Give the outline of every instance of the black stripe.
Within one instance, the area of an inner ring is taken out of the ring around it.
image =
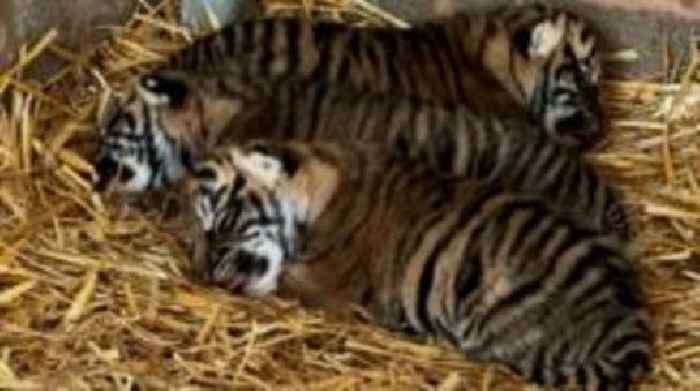
[[[586,289],[571,300],[567,305],[574,311],[571,317],[571,321],[575,324],[583,321],[590,316],[592,316],[599,311],[608,311],[611,307],[611,297],[605,295],[601,298],[596,298],[595,295],[605,289],[609,288],[610,283],[606,276],[601,276],[600,278],[586,288]]]
[[[529,374],[528,373],[529,380],[533,381],[539,384],[545,384],[545,378],[544,374],[545,370],[545,348],[546,344],[542,343],[535,347],[535,351],[530,359],[532,361],[533,365]]]
[[[308,53],[301,53],[301,49],[304,44],[301,39],[307,38],[302,34],[303,28],[299,25],[302,23],[310,23],[310,21],[305,21],[302,19],[286,19],[287,40],[286,49],[287,63],[286,61],[287,69],[286,74],[293,74],[298,75],[301,70],[300,67],[302,61],[301,57],[309,55]]]
[[[458,277],[455,281],[455,285],[454,289],[455,293],[455,299],[458,303],[467,298],[472,293],[476,291],[481,285],[483,272],[480,258],[476,252],[467,246],[464,253],[460,257],[462,260],[462,265],[458,273]],[[472,242],[477,242],[477,237],[480,236],[483,231],[483,226],[474,232]]]
[[[234,55],[236,31],[233,25],[228,25],[223,28],[220,33],[224,43],[223,52],[228,56]]]
[[[269,78],[271,74],[271,66],[279,54],[273,51],[277,49],[274,45],[275,35],[278,29],[284,28],[284,21],[279,21],[274,23],[266,23],[264,24],[262,41],[258,50],[262,51],[262,53],[258,59],[259,62],[257,66],[263,78]]]
[[[588,376],[587,374],[586,367],[581,367],[577,370],[576,375],[576,381],[578,385],[580,385],[582,390],[586,390],[587,391],[589,390],[588,383]]]
[[[430,320],[427,301],[431,291],[433,282],[435,269],[440,256],[454,238],[457,232],[463,229],[471,220],[474,216],[478,214],[482,207],[490,198],[486,197],[496,190],[486,191],[478,198],[461,209],[459,218],[446,234],[443,235],[433,248],[426,261],[422,270],[417,291],[417,298],[416,302],[418,319],[422,327],[430,333],[434,332],[434,326]],[[433,227],[429,227],[423,232],[427,232]]]
[[[462,75],[461,69],[471,62],[466,53],[464,47],[465,43],[464,41],[471,38],[471,22],[469,18],[465,16],[461,16],[452,23],[445,25],[444,29],[448,43],[450,48],[449,53],[451,60],[455,67],[455,81],[457,84],[458,100],[463,102],[469,101],[468,96],[472,93],[465,89],[464,79]]]
[[[334,40],[338,39],[338,35],[329,23],[320,23],[313,26],[312,32],[313,46],[317,47],[318,53],[318,63],[309,78],[313,80],[328,80],[329,76],[329,67]]]
[[[370,304],[374,297],[374,291],[373,287],[371,283],[368,283],[366,289],[362,292],[361,296],[360,303],[364,308],[367,308],[369,304]]]
[[[402,235],[397,245],[398,253],[396,258],[397,262],[397,267],[405,267],[405,264],[410,261],[411,256],[413,256],[423,241],[425,234],[434,228],[434,226],[438,224],[442,221],[443,217],[441,214],[436,213],[427,220],[423,220],[424,224],[411,230],[407,230],[406,234]]]
[[[389,98],[384,97],[380,98],[372,99],[372,104],[376,104],[374,111],[380,112],[377,114],[380,118],[379,124],[382,125],[383,129],[372,129],[372,140],[383,142],[385,146],[390,152],[394,152],[394,147],[389,140],[390,140],[392,129],[390,129],[394,117],[400,113],[402,106],[399,101],[395,101]]]
[[[221,63],[219,56],[218,45],[219,37],[216,35],[212,35],[210,40],[208,40],[207,44],[202,46],[202,50],[204,51],[205,55],[203,59],[204,63],[211,65]]]
[[[550,259],[542,259],[543,265],[540,273],[532,278],[527,282],[519,286],[515,289],[507,296],[492,306],[491,310],[483,318],[482,324],[487,324],[499,313],[508,312],[517,307],[528,297],[534,295],[540,290],[543,280],[548,278],[559,263],[561,255],[572,246],[582,240],[575,231],[569,233],[565,239],[558,247]]]
[[[434,328],[437,334],[445,338],[452,344],[455,346],[459,346],[461,341],[454,334],[449,328],[444,325],[440,319],[436,319],[434,323],[433,321]]]
[[[516,156],[513,156],[507,172],[509,176],[513,181],[517,188],[526,188],[526,181],[532,161],[534,156],[538,156],[538,146],[533,143],[526,142],[519,145],[515,145],[512,152]],[[513,138],[512,143],[518,143],[518,141]]]
[[[261,197],[255,192],[249,192],[247,196],[248,200],[249,200],[251,205],[256,211],[259,215],[265,215],[263,199],[262,201]]]
[[[416,302],[418,319],[423,329],[430,333],[434,332],[434,326],[430,319],[428,305],[428,298],[431,293],[436,265],[441,254],[447,247],[453,238],[456,232],[464,226],[468,220],[462,216],[454,226],[436,243],[428,257],[421,272],[417,292],[417,298]]]
[[[398,60],[402,62],[399,66],[405,81],[405,84],[402,83],[398,92],[403,95],[407,95],[416,96],[420,98],[425,98],[421,93],[420,88],[426,72],[423,68],[426,63],[426,59],[422,58],[423,54],[420,47],[420,38],[416,31],[411,30],[406,32],[406,37],[402,42],[404,49],[404,56]]]
[[[223,197],[227,194],[228,187],[226,186],[222,186],[214,191],[212,195],[211,194],[212,199],[212,203],[216,206],[217,205],[221,202]],[[235,192],[233,195],[235,199]],[[228,199],[226,203],[230,202]]]
[[[349,129],[350,133],[347,137],[357,140],[365,141],[364,136],[369,130],[373,137],[376,133],[373,128],[369,128],[373,118],[380,115],[376,111],[383,109],[382,104],[375,104],[374,99],[368,99],[358,94],[353,94],[350,96],[346,96],[345,100],[348,104],[350,113],[353,116],[360,116],[356,129]],[[349,123],[354,124],[356,120],[354,117]],[[346,101],[353,100],[351,103]]]
[[[408,120],[407,125],[401,128],[400,133],[405,135],[403,138],[407,145],[404,146],[403,150],[407,151],[406,156],[411,157],[415,152],[415,146],[417,138],[418,123],[419,113],[424,110],[421,106],[421,104],[414,99],[409,99],[408,104],[409,108],[408,113]]]
[[[378,58],[374,50],[374,45],[379,37],[372,31],[364,31],[364,34],[360,37],[359,48],[358,48],[360,56],[356,62],[359,66],[358,71],[360,82],[360,90],[364,90],[368,88],[368,84],[372,85],[372,90],[381,89],[381,80],[382,80]],[[355,79],[359,77],[354,74]]]
[[[145,145],[146,153],[146,160],[151,169],[147,187],[152,189],[161,169],[160,161],[159,163],[157,153],[154,143],[153,125],[150,108],[145,101],[142,102],[143,120],[143,126],[142,133],[144,137],[143,141]]]
[[[308,98],[308,94],[315,94],[316,88],[308,89],[305,93],[304,99],[296,99],[296,88],[289,88],[289,84],[286,84],[286,87],[279,91],[279,104],[275,111],[277,123],[275,126],[276,134],[280,135],[285,140],[293,139],[301,136],[301,131],[297,131],[297,127],[301,121],[298,117],[306,112],[305,104],[310,104],[311,99]]]
[[[651,370],[651,355],[647,352],[642,352],[638,350],[635,350],[625,355],[624,359],[616,364],[616,368],[619,370],[621,374],[625,374],[632,373],[639,370],[643,371],[647,371]],[[643,341],[648,343],[647,338]]]
[[[238,194],[245,186],[247,182],[247,180],[245,176],[241,175],[236,175],[236,176],[233,183],[232,193],[234,196]]]
[[[554,196],[555,200],[564,206],[569,201],[569,197],[572,196],[572,190],[570,189],[575,189],[574,181],[578,175],[580,168],[574,159],[567,159],[566,164],[564,164],[557,180],[558,186],[555,187]],[[577,194],[575,190],[573,194]]]
[[[609,380],[608,382],[608,377],[605,373],[603,369],[601,368],[599,363],[597,363],[593,365],[593,370],[597,379],[598,383],[597,387],[599,391],[600,390],[607,390],[608,388]]]
[[[379,88],[383,93],[386,89],[390,89],[398,84],[398,80],[392,73],[392,68],[391,64],[396,57],[396,47],[395,36],[391,31],[383,30],[374,30],[372,38],[367,40],[366,47],[367,57],[371,66],[376,84],[375,88]],[[386,85],[382,84],[383,79],[386,79]]]
[[[468,136],[471,142],[474,146],[474,157],[473,166],[475,178],[484,179],[500,177],[496,172],[499,164],[498,159],[499,147],[507,148],[512,143],[501,135],[500,131],[496,128],[498,120],[490,115],[478,121],[485,127],[482,131],[469,132]]]
[[[200,181],[205,180],[209,181],[217,179],[218,175],[218,171],[215,169],[205,164],[197,164],[192,171],[193,175]]]
[[[322,120],[321,115],[321,108],[328,99],[331,99],[330,94],[330,90],[328,84],[324,82],[316,83],[316,87],[312,89],[312,98],[310,102],[311,108],[311,113],[309,121],[309,128],[307,131],[307,135],[310,139],[314,135],[323,133],[325,129],[319,129]],[[298,133],[305,132],[301,128]]]
[[[227,203],[224,218],[223,217],[224,225],[221,227],[219,227],[219,231],[227,231],[237,224],[239,219],[242,215],[243,209],[242,203],[240,199],[236,197],[230,197]]]
[[[587,188],[589,192],[588,196],[589,198],[589,205],[595,208],[597,205],[597,195],[600,190],[605,185],[601,184],[599,176],[597,175],[591,170],[587,166],[583,166],[582,170],[588,177],[588,184]]]
[[[550,56],[545,63],[540,75],[541,83],[537,83],[538,88],[541,84],[541,88],[538,94],[540,98],[539,101],[535,100],[531,104],[530,111],[536,123],[541,124],[545,124],[545,117],[549,107],[549,91],[551,87],[551,80],[550,76],[552,65],[553,67],[554,56]],[[539,106],[535,104],[539,102]],[[556,129],[551,129],[549,130],[553,131]]]
[[[550,375],[554,375],[555,379],[552,385],[561,385],[566,381],[566,377],[558,363],[564,362],[564,356],[576,348],[577,341],[571,341],[571,334],[565,331],[557,335],[555,334],[554,338],[557,338],[557,343],[559,344],[553,352],[551,349],[551,345],[547,346],[547,342],[543,342],[542,346],[549,347],[548,351],[549,363],[554,363],[554,366],[547,367]]]
[[[391,90],[397,86],[402,87],[404,71],[399,63],[403,57],[405,50],[403,48],[404,43],[399,32],[387,32],[384,48],[385,52],[384,54],[387,62],[387,69],[386,69],[389,82],[388,85]]]
[[[462,63],[459,62],[455,54],[456,47],[460,46],[458,38],[453,41],[449,35],[449,25],[444,24],[438,26],[433,30],[435,35],[434,39],[438,41],[442,48],[442,55],[441,60],[442,70],[445,74],[449,73],[451,77],[446,80],[452,80],[453,84],[445,86],[451,90],[450,99],[457,101],[465,101],[464,93],[462,90],[462,74],[463,70]]]
[[[258,42],[255,41],[255,34],[256,26],[261,23],[263,24],[268,23],[277,23],[271,19],[265,19],[258,21],[252,21],[245,23],[241,25],[242,29],[239,31],[238,42],[236,42],[235,47],[239,52],[234,54],[241,55],[247,55],[252,54],[256,50]]]
[[[411,134],[408,133],[414,128],[412,118],[414,114],[414,109],[410,99],[406,99],[395,105],[390,111],[390,117],[387,123],[389,127],[386,138],[386,143],[392,152],[393,157],[404,158],[410,156]]]
[[[638,332],[632,333],[628,332],[627,334],[617,339],[607,347],[606,351],[609,356],[608,359],[611,363],[616,364],[622,363],[629,364],[631,363],[625,363],[625,359],[629,353],[638,352],[638,347],[628,351],[620,362],[616,362],[612,361],[612,356],[624,351],[628,349],[628,346],[634,345],[640,343],[650,349],[650,336]],[[646,351],[642,353],[647,353]]]
[[[442,26],[431,26],[434,28],[424,29],[425,40],[422,46],[432,58],[431,62],[434,66],[440,85],[431,84],[432,95],[435,96],[446,94],[450,100],[455,99],[455,94],[453,91],[453,86],[450,82],[450,77],[454,72],[450,64],[445,63],[445,59],[444,54],[450,51],[446,48],[447,42],[439,40],[443,31]]]
[[[557,290],[575,285],[579,283],[591,269],[598,267],[603,267],[604,261],[607,261],[610,256],[610,252],[602,247],[595,245],[593,247],[589,248],[585,254],[580,255],[573,269],[569,273],[567,277],[557,286]],[[586,238],[590,238],[590,232],[585,230],[577,230],[577,235]]]
[[[444,112],[444,117],[438,122],[435,118],[431,126],[434,128],[431,133],[433,153],[436,157],[436,161],[441,172],[445,174],[451,174],[460,169],[455,167],[455,163],[458,145],[456,145],[454,124],[457,122],[453,120],[454,115],[454,111]]]
[[[561,170],[566,167],[566,163],[577,158],[566,154],[559,146],[550,139],[538,137],[533,137],[531,144],[533,146],[531,157],[532,160],[529,168],[529,172],[526,173],[527,183],[523,183],[529,188],[533,188],[539,190],[547,190],[548,195],[551,186],[560,187]],[[554,182],[548,182],[544,180],[552,174]]]
[[[362,39],[363,31],[356,29],[348,29],[346,33],[349,37],[343,50],[338,54],[341,58],[335,81],[344,80],[352,80],[357,76],[356,73],[361,73],[362,71],[361,67],[356,68],[350,68],[353,61],[357,63],[358,67],[362,62],[363,57],[362,44]]]
[[[541,209],[529,209],[534,213],[518,228],[518,232],[512,246],[513,250],[511,256],[518,256],[523,261],[519,266],[518,273],[524,273],[525,269],[529,266],[529,261],[537,257],[546,242],[549,238],[553,224],[552,224],[533,241],[526,246],[526,242],[532,238],[532,236],[536,234],[538,229],[543,225],[548,223],[547,216]]]
[[[604,320],[598,320],[595,322],[599,324],[602,322],[603,325],[599,334],[592,339],[589,331],[587,338],[586,345],[586,350],[587,356],[583,359],[589,359],[595,357],[599,357],[606,352],[599,352],[600,346],[609,337],[611,333],[615,333],[617,330],[617,325],[624,320],[625,316],[624,314],[609,313],[609,317]],[[596,324],[589,324],[588,329],[593,329]]]

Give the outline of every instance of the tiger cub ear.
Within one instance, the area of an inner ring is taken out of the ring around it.
[[[566,32],[566,15],[560,13],[555,19],[548,18],[534,25],[521,28],[514,33],[512,39],[513,44],[523,57],[535,59],[544,59],[549,58],[557,47],[561,44]]]
[[[175,109],[183,106],[190,92],[188,85],[184,76],[171,72],[155,72],[150,74],[145,75],[140,78],[139,83],[141,90],[147,98],[150,98],[158,103],[166,103]]]

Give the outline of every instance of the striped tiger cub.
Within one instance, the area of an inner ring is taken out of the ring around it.
[[[380,144],[254,141],[244,146],[229,146],[195,165],[194,174],[185,182],[195,229],[194,270],[209,283],[254,297],[278,293],[300,299],[306,305],[344,312],[359,304],[380,324],[391,329],[446,338],[473,360],[505,364],[530,381],[551,385],[576,384],[583,390],[628,390],[632,379],[650,368],[651,330],[636,274],[618,239],[592,228],[585,216],[578,216],[553,209],[549,202],[534,195],[483,185],[473,181],[438,178],[423,163],[394,159]]]
[[[597,39],[588,25],[573,14],[536,4],[523,7],[510,6],[487,15],[461,15],[408,29],[360,28],[326,22],[311,22],[302,18],[256,20],[233,24],[216,33],[205,37],[173,56],[165,67],[200,70],[221,70],[232,65],[242,68],[249,80],[263,78],[273,80],[296,78],[346,83],[363,92],[388,93],[425,99],[468,103],[474,110],[492,112],[499,115],[525,112],[556,141],[569,145],[592,146],[601,136],[599,94],[598,89],[601,67],[597,51]]]
[[[517,189],[528,189],[545,194],[550,201],[595,216],[601,228],[628,236],[626,214],[615,191],[577,154],[532,130],[523,119],[516,117],[507,120],[473,113],[459,104],[439,104],[408,98],[364,94],[323,82],[311,83],[284,83],[273,86],[266,82],[252,83],[233,73],[212,75],[179,71],[161,71],[145,76],[135,84],[130,96],[102,130],[102,138],[96,165],[101,180],[96,187],[101,190],[137,192],[168,187],[185,176],[195,162],[216,146],[257,138],[310,140],[360,140],[383,141],[401,157],[409,157],[430,162],[437,173],[503,182]],[[530,132],[533,137],[521,137],[524,132]]]

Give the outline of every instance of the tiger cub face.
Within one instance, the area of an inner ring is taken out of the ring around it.
[[[195,164],[192,177],[188,178],[185,188],[190,202],[196,237],[193,254],[194,272],[206,281],[220,286],[231,291],[253,296],[262,296],[275,291],[285,262],[289,262],[298,252],[298,236],[305,223],[318,207],[318,203],[312,205],[306,192],[309,183],[303,180],[305,168],[300,168],[286,150],[276,155],[272,145],[252,142],[245,147],[234,146],[215,152],[212,157]],[[332,180],[322,185],[332,188]]]
[[[508,37],[500,38],[497,27],[495,35],[489,36],[487,31],[484,45],[483,60],[487,68],[491,69],[513,96],[519,97],[525,104],[536,123],[543,127],[552,138],[564,144],[590,146],[600,139],[602,111],[600,105],[599,86],[601,74],[601,63],[597,49],[597,37],[586,23],[570,12],[556,11],[541,5],[535,5],[531,7],[517,8],[511,14],[506,12],[501,18]],[[507,55],[503,50],[504,44],[501,39],[510,39],[511,54]]]
[[[160,71],[135,79],[111,105],[112,114],[106,117],[107,121],[99,127],[100,140],[95,165],[99,180],[95,187],[97,191],[136,192],[162,189],[179,181],[186,173],[193,160],[200,156],[219,130],[223,128],[240,109],[240,101],[228,99],[224,100],[193,86],[193,80],[186,72],[170,71]]]

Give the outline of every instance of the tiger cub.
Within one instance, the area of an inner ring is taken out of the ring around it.
[[[278,290],[311,306],[343,311],[359,304],[380,324],[393,329],[445,338],[462,350],[468,359],[505,364],[529,380],[554,386],[572,382],[587,390],[629,390],[631,379],[649,369],[651,344],[648,316],[635,273],[617,238],[592,229],[585,217],[562,212],[535,195],[486,186],[473,181],[438,178],[422,163],[395,159],[379,145],[351,143],[317,143],[257,141],[244,146],[230,146],[195,165],[194,174],[186,183],[195,229],[194,269],[209,283],[246,295],[265,296]]]
[[[185,176],[193,164],[215,146],[257,138],[315,140],[360,140],[383,141],[400,156],[429,161],[437,173],[503,182],[517,189],[528,189],[545,194],[550,201],[594,216],[602,229],[628,235],[626,214],[616,193],[581,157],[529,127],[522,118],[501,119],[486,115],[477,115],[458,104],[441,104],[384,95],[373,96],[323,82],[270,84],[265,82],[253,83],[234,73],[212,75],[179,71],[162,71],[145,76],[134,85],[131,95],[102,130],[102,138],[96,163],[100,179],[96,187],[101,190],[137,192],[168,187]],[[522,137],[528,131],[532,137]]]
[[[220,31],[205,37],[173,56],[165,67],[198,70],[223,70],[232,65],[242,67],[249,80],[263,78],[273,80],[296,78],[346,83],[363,92],[388,93],[425,99],[468,103],[474,110],[493,112],[498,115],[525,112],[555,140],[569,145],[592,146],[601,136],[599,86],[601,66],[597,50],[597,38],[587,24],[572,13],[552,9],[542,4],[520,7],[510,6],[487,15],[462,15],[416,26],[410,29],[362,28],[326,22],[314,22],[304,19],[265,19],[232,24]]]

